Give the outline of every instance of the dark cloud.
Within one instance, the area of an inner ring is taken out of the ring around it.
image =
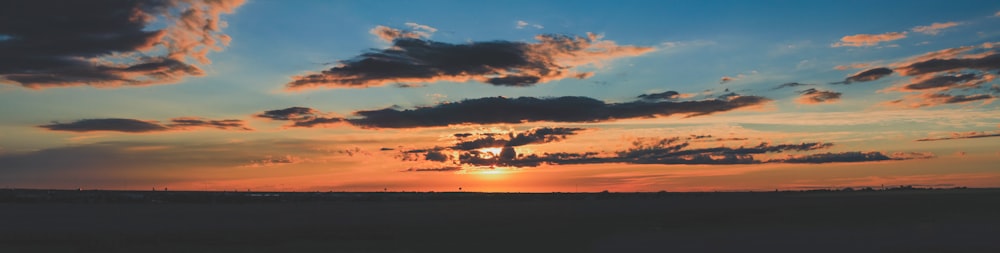
[[[988,94],[959,95],[954,95],[942,93],[935,93],[927,96],[927,98],[933,101],[937,101],[945,104],[949,104],[971,102],[981,100],[993,99],[995,96]]]
[[[111,131],[135,133],[163,131],[169,130],[169,128],[154,121],[146,121],[131,119],[109,118],[103,119],[85,119],[76,121],[69,123],[61,123],[55,122],[48,125],[41,125],[37,127],[55,131],[86,132],[99,131]]]
[[[406,170],[403,170],[403,172],[447,172],[458,171],[462,169],[461,167],[453,166],[451,167],[429,168],[410,168]]]
[[[538,144],[559,141],[565,138],[569,135],[574,135],[578,132],[584,130],[583,128],[561,128],[563,127],[551,128],[545,127],[532,129],[519,133],[512,132],[507,134],[506,138],[500,137],[496,135],[487,135],[471,140],[463,140],[471,135],[461,134],[462,141],[459,142],[451,148],[459,150],[470,150],[493,147],[520,146],[531,144]]]
[[[138,133],[155,132],[177,130],[189,130],[193,128],[209,127],[226,130],[253,130],[246,126],[244,121],[235,119],[217,120],[210,120],[192,117],[173,118],[169,124],[162,124],[156,121],[147,121],[132,119],[113,118],[95,119],[85,119],[76,121],[69,123],[61,123],[55,122],[51,124],[38,126],[38,127],[54,131],[84,132],[103,131],[111,131],[131,133]]]
[[[771,162],[792,163],[822,163],[845,162],[854,162],[877,161],[891,160],[892,158],[889,157],[880,152],[845,152],[841,153],[828,153],[814,154],[802,156],[779,160],[774,160]]]
[[[974,69],[984,71],[993,71],[1000,70],[1000,54],[992,54],[987,56],[979,58],[940,59],[931,59],[914,63],[899,69],[900,73],[907,75],[919,75],[947,71],[951,71],[963,69]]]
[[[444,162],[449,160],[452,158],[448,155],[443,153],[444,152],[433,150],[435,151],[427,151],[425,154],[425,159],[429,161],[433,161]]]
[[[811,88],[806,90],[800,91],[801,97],[797,101],[800,103],[807,104],[830,103],[838,101],[841,97],[842,93],[832,91],[818,90],[814,88]]]
[[[903,88],[910,90],[918,90],[940,88],[947,88],[971,81],[980,80],[983,76],[970,73],[965,74],[949,75],[937,76],[915,83],[908,84]]]
[[[344,122],[344,119],[340,118],[332,117],[317,117],[309,119],[296,121],[292,125],[298,127],[305,127],[309,128],[318,126],[322,126],[339,123]]]
[[[289,121],[293,121],[290,127],[304,127],[308,128],[345,122],[344,118],[325,116],[317,110],[311,108],[301,107],[290,107],[288,108],[275,110],[271,110],[255,115],[256,117],[274,120]]]
[[[790,87],[807,86],[811,86],[816,84],[810,84],[794,82],[788,82],[790,83],[785,83],[778,86],[774,88],[771,89],[774,90],[781,89],[783,88]]]
[[[183,118],[179,118],[171,119],[171,123],[166,125],[172,129],[185,129],[201,127],[209,127],[227,130],[253,130],[247,126],[243,120],[232,119],[218,120],[211,120],[199,118],[187,117]]]
[[[229,13],[242,4],[243,0],[197,1],[166,0],[106,1],[86,1],[59,0],[55,1],[5,1],[0,9],[0,54],[0,79],[30,88],[40,88],[85,85],[107,87],[158,84],[178,81],[187,76],[204,75],[203,70],[188,62],[195,61],[208,65],[207,52],[220,50],[228,43],[229,37],[220,32],[220,14]],[[152,29],[153,20],[167,24],[164,29]]]
[[[537,122],[543,121],[562,122],[598,122],[618,119],[645,118],[660,116],[678,115],[697,116],[761,105],[771,100],[757,96],[731,96],[725,99],[675,102],[645,102],[641,101],[621,103],[606,103],[589,97],[565,97],[543,98],[525,97],[515,98],[493,97],[465,100],[457,102],[440,104],[433,106],[402,110],[391,108],[367,111],[360,111],[353,113],[361,117],[346,120],[354,125],[369,128],[404,128],[446,126],[456,124],[483,124]]]
[[[891,69],[883,67],[879,67],[881,68],[876,68],[865,70],[850,76],[845,79],[844,81],[831,83],[834,84],[849,84],[857,82],[865,82],[877,80],[892,74],[894,71]]]
[[[765,162],[753,158],[754,154],[810,151],[829,148],[834,145],[830,143],[808,143],[772,145],[765,142],[755,146],[696,148],[690,148],[689,140],[699,140],[692,137],[675,137],[658,139],[638,139],[632,143],[633,147],[626,150],[603,155],[596,152],[580,153],[517,154],[516,146],[509,145],[503,146],[502,152],[496,153],[485,152],[477,149],[461,149],[457,147],[452,148],[459,151],[459,155],[453,160],[438,161],[473,166],[497,166],[534,167],[543,164],[590,164],[613,163],[648,164],[748,164]],[[435,150],[418,150],[422,153],[430,154],[439,151]]]
[[[637,96],[637,99],[646,100],[673,100],[677,99],[681,97],[681,94],[675,91],[667,91],[665,92],[648,94],[644,94]]]
[[[590,74],[586,72],[573,72],[574,67],[597,63],[616,58],[641,55],[653,51],[653,47],[620,46],[611,41],[602,40],[599,36],[591,34],[587,36],[545,35],[536,36],[538,43],[529,43],[497,40],[454,44],[425,40],[414,34],[406,34],[394,29],[382,29],[376,34],[384,39],[392,39],[393,45],[389,48],[369,51],[349,60],[340,61],[340,65],[317,73],[293,77],[293,81],[286,85],[288,89],[295,89],[319,87],[359,87],[380,86],[395,83],[423,83],[439,81],[451,81],[462,82],[472,80],[500,86],[529,86],[539,83],[567,78],[587,78]]]
[[[943,140],[966,139],[979,138],[996,137],[1000,137],[1000,133],[976,132],[971,132],[967,133],[953,133],[952,136],[944,137],[930,138],[926,138],[915,140],[918,141],[939,141]]]
[[[311,108],[301,107],[289,107],[289,108],[274,110],[270,110],[254,116],[276,120],[293,120],[311,117],[315,117],[318,112],[317,110]]]
[[[752,161],[753,157],[748,155],[777,152],[794,151],[807,151],[819,149],[825,149],[831,147],[833,143],[813,143],[791,144],[771,145],[766,143],[762,143],[756,146],[731,148],[729,147],[722,147],[691,149],[683,149],[688,146],[687,143],[672,145],[672,141],[660,145],[648,146],[650,147],[641,146],[618,153],[618,157],[625,159],[633,163],[675,163],[687,161],[704,161],[704,159],[714,156],[721,156],[727,160],[736,161]]]

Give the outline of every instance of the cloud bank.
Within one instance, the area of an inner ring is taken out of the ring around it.
[[[601,122],[621,119],[648,118],[660,116],[683,115],[690,117],[706,115],[762,105],[772,101],[764,97],[732,94],[721,98],[693,101],[637,101],[621,103],[608,103],[588,97],[556,97],[546,98],[524,97],[514,98],[490,97],[443,103],[432,106],[409,109],[388,108],[377,110],[368,110],[356,111],[353,118],[324,117],[312,108],[297,107],[268,111],[257,115],[257,117],[292,121],[294,127],[312,127],[314,121],[344,122],[363,128],[404,128],[437,127],[466,124],[513,124],[529,122]]]
[[[383,39],[392,41],[392,46],[363,53],[353,59],[341,61],[338,66],[316,73],[292,77],[293,81],[286,84],[286,88],[291,90],[322,87],[335,88],[360,88],[393,84],[428,83],[440,81],[467,82],[474,81],[500,86],[530,86],[540,83],[568,78],[588,78],[593,72],[580,72],[574,68],[589,65],[594,66],[613,59],[636,56],[654,51],[653,47],[619,45],[612,41],[604,40],[599,35],[575,36],[549,34],[536,36],[537,43],[530,43],[498,40],[455,44],[426,40],[422,33],[412,31],[408,32],[386,27],[377,27],[371,32]]]

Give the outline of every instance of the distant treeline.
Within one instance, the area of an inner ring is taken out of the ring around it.
[[[907,185],[902,185],[898,187],[880,188],[867,187],[859,188],[819,189],[795,191],[789,190],[734,192],[631,192],[565,193],[560,192],[544,193],[492,193],[470,192],[252,192],[180,191],[129,191],[107,190],[50,190],[28,189],[0,189],[0,203],[33,203],[48,202],[71,203],[257,203],[355,201],[413,201],[436,200],[582,200],[607,199],[650,199],[670,197],[694,197],[706,195],[777,194],[792,194],[864,192],[923,191],[963,190],[967,187],[939,188],[920,188]]]

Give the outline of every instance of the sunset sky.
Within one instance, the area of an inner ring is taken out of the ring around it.
[[[792,190],[910,185],[925,187],[1000,187],[1000,70],[1000,1],[269,1],[265,0],[35,1],[0,0],[0,188],[228,190],[335,191],[497,191],[507,192]]]

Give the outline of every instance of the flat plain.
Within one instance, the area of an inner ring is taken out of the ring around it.
[[[700,193],[392,193],[299,192],[295,193],[0,190],[0,252],[1000,252],[1000,189],[960,189],[938,190],[909,189],[877,191],[740,192]]]

